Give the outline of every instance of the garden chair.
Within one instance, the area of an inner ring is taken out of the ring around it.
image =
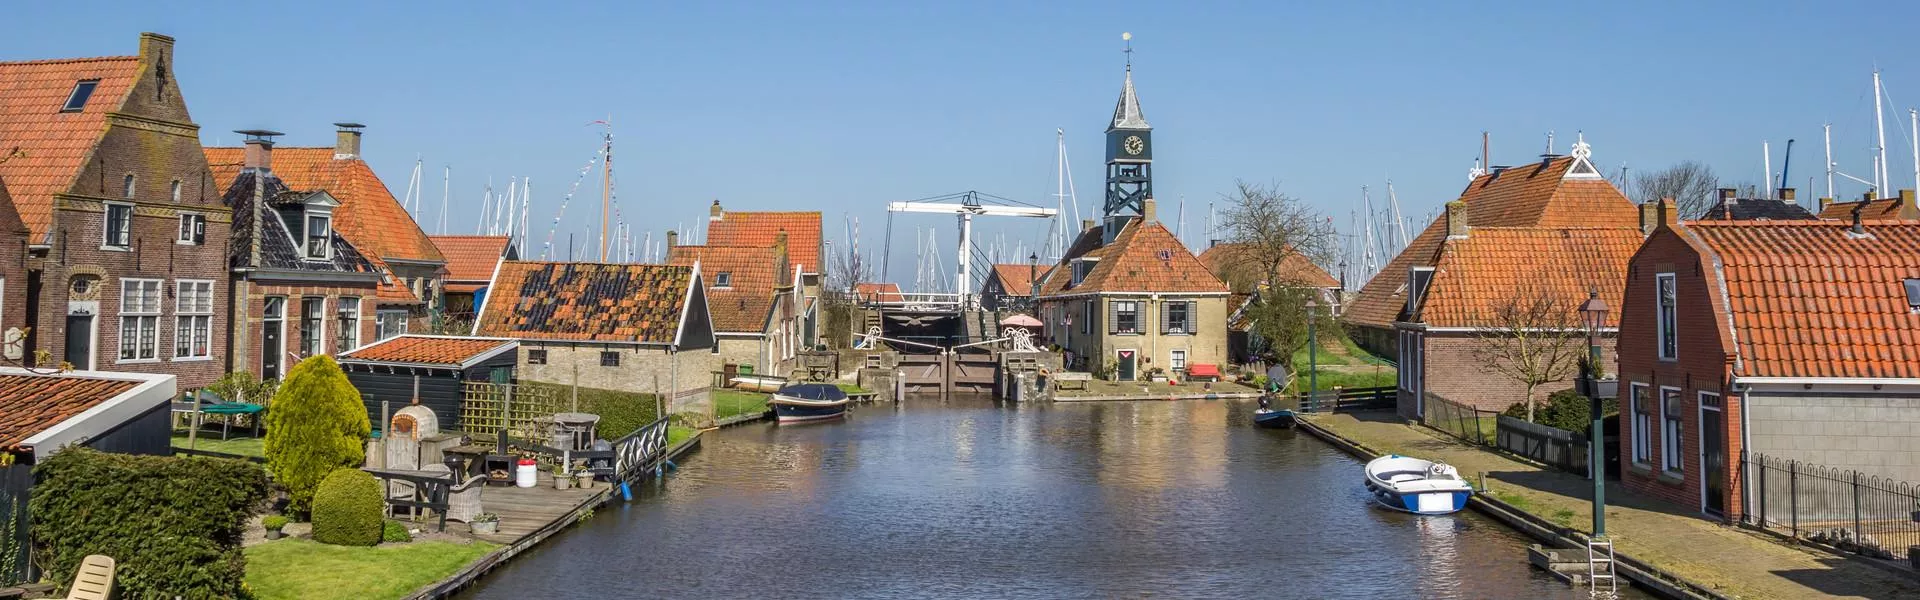
[[[484,512],[481,497],[488,479],[487,475],[474,475],[450,488],[446,518],[450,520],[471,523],[472,519]]]
[[[116,570],[116,561],[111,557],[96,554],[85,557],[77,572],[73,583],[66,596],[67,600],[108,600],[113,590]]]

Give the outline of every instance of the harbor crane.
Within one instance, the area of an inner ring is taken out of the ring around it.
[[[891,234],[892,213],[927,213],[956,215],[959,229],[958,255],[956,265],[956,290],[962,310],[975,307],[971,272],[972,254],[971,224],[975,216],[994,216],[1040,218],[1057,218],[1060,211],[1056,209],[1029,205],[1008,199],[974,191],[908,201],[897,201],[888,203],[889,219],[888,238]],[[883,258],[883,276],[888,265]]]

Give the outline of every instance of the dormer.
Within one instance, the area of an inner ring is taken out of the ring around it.
[[[325,191],[311,192],[290,192],[282,195],[274,202],[275,208],[303,259],[311,261],[326,261],[332,259],[333,212],[342,204]]]
[[[1068,288],[1077,286],[1081,284],[1089,273],[1097,266],[1099,257],[1082,257],[1071,260],[1071,279]]]

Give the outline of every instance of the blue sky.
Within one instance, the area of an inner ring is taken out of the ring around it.
[[[1100,136],[1122,81],[1121,31],[1134,33],[1136,84],[1156,137],[1156,190],[1163,220],[1174,226],[1184,197],[1189,243],[1202,245],[1206,205],[1241,179],[1272,184],[1314,204],[1345,228],[1366,184],[1380,201],[1389,178],[1413,223],[1459,193],[1486,130],[1498,165],[1532,161],[1554,130],[1559,153],[1583,130],[1602,168],[1654,169],[1688,158],[1710,163],[1726,181],[1761,181],[1761,140],[1772,140],[1777,170],[1787,138],[1796,138],[1792,186],[1822,190],[1821,123],[1833,122],[1836,159],[1844,170],[1867,178],[1873,141],[1870,70],[1882,68],[1890,97],[1888,143],[1895,187],[1913,187],[1906,109],[1920,103],[1920,66],[1900,30],[1880,25],[1915,22],[1920,5],[1905,3],[1560,3],[1297,6],[1281,3],[823,3],[819,5],[710,3],[128,3],[36,2],[10,8],[0,28],[0,60],[133,53],[140,30],[176,36],[176,69],[205,143],[238,143],[231,130],[261,127],[287,132],[283,145],[330,145],[335,120],[367,123],[364,153],[399,196],[418,155],[427,170],[425,224],[437,228],[442,166],[452,168],[450,232],[473,232],[487,176],[501,189],[512,176],[533,178],[534,255],[598,138],[589,120],[613,118],[620,206],[637,231],[698,228],[712,198],[734,209],[822,210],[837,248],[845,215],[861,219],[862,247],[878,263],[888,201],[974,190],[1051,205],[1056,128],[1065,129],[1083,214],[1098,210],[1103,174]],[[936,229],[943,247],[956,239],[951,218],[920,214],[895,219],[892,279],[912,282],[915,227]],[[561,218],[556,239],[595,228],[597,193],[591,180]],[[1042,224],[982,219],[976,238],[1038,243]],[[1865,190],[1842,182],[1841,196]]]

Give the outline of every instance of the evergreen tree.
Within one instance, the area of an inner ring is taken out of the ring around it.
[[[291,509],[303,513],[309,510],[314,491],[333,469],[358,467],[364,459],[364,443],[372,430],[361,396],[332,358],[323,355],[307,358],[294,367],[275,395],[266,417],[267,435],[264,446],[268,468],[277,482],[288,490],[291,500]]]

